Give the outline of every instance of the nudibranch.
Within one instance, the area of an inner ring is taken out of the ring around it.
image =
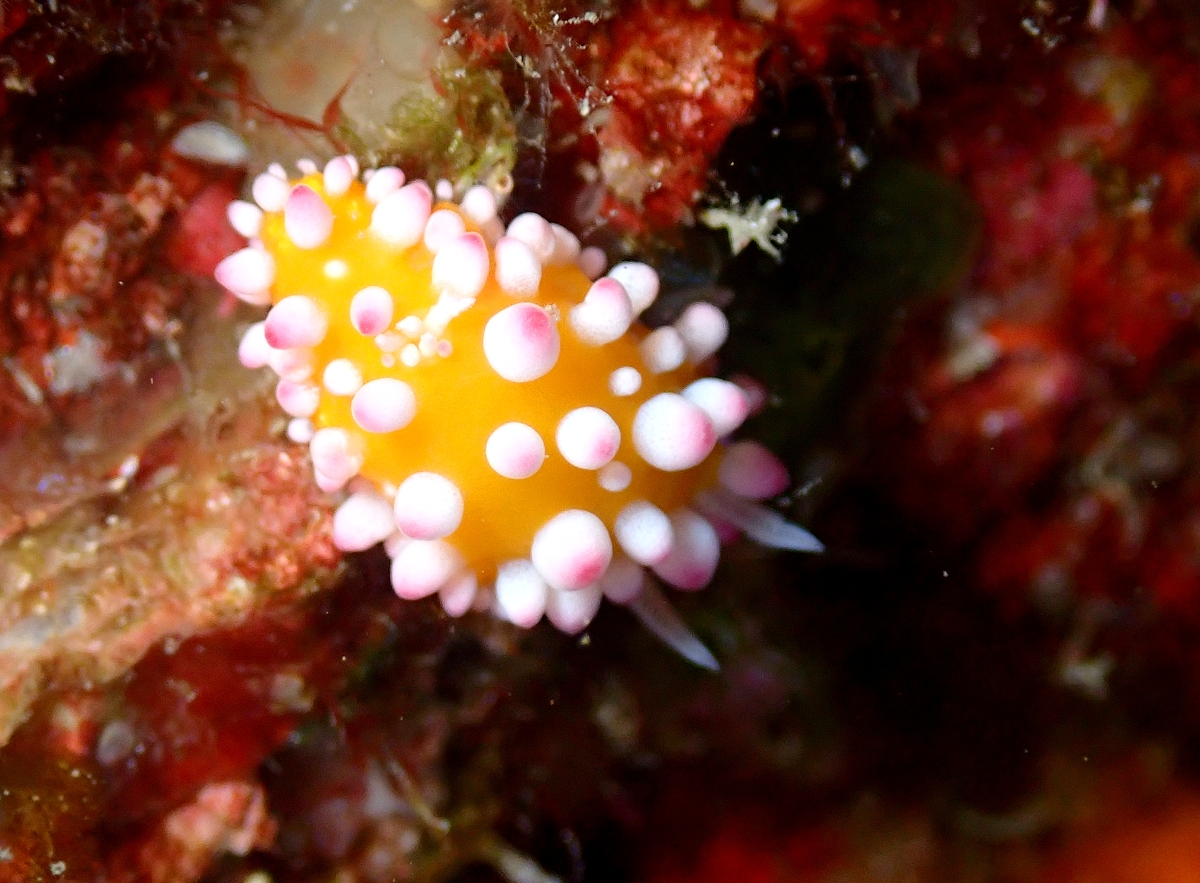
[[[772,454],[754,441],[725,442],[748,415],[752,400],[745,389],[702,370],[727,337],[728,322],[717,306],[693,302],[669,325],[649,330],[637,318],[658,296],[659,276],[646,263],[621,262],[606,272],[606,256],[536,214],[520,214],[504,227],[493,191],[475,185],[457,203],[448,183],[409,182],[397,167],[360,171],[354,157],[341,155],[322,168],[303,160],[295,182],[276,164],[253,180],[252,201],[234,201],[227,215],[250,244],[218,265],[216,279],[242,300],[271,310],[245,333],[238,352],[243,365],[277,372],[277,400],[290,417],[289,436],[309,445],[317,483],[327,491],[347,494],[333,518],[334,542],[345,551],[362,550],[382,542],[390,557],[393,590],[407,600],[437,594],[451,616],[482,607],[527,628],[545,616],[563,631],[578,633],[591,621],[603,597],[630,606],[658,633],[696,661],[711,662],[674,616],[647,571],[680,590],[702,589],[715,574],[722,534],[745,533],[774,547],[819,551],[816,539],[759,502],[785,491],[788,472]]]

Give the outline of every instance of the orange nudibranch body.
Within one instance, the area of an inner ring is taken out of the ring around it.
[[[789,548],[819,548],[806,533],[753,502],[782,492],[787,474],[775,458],[755,443],[718,444],[746,418],[750,401],[734,383],[702,376],[700,366],[718,349],[728,332],[724,315],[710,303],[691,304],[673,324],[651,331],[636,320],[658,293],[658,276],[644,263],[621,263],[602,276],[605,256],[535,214],[520,215],[504,228],[492,192],[475,186],[458,202],[389,166],[360,176],[353,157],[339,157],[291,182],[277,165],[254,181],[254,201],[231,204],[230,220],[252,243],[217,267],[217,280],[247,302],[274,306],[245,336],[239,354],[248,367],[271,366],[280,376],[276,397],[291,416],[291,437],[310,444],[317,481],[329,491],[351,490],[335,516],[335,541],[346,550],[364,549],[382,540],[393,560],[392,585],[403,598],[437,594],[452,615],[485,604],[509,620],[529,626],[545,615],[572,633],[586,627],[603,597],[631,604],[645,592],[648,568],[677,588],[698,589],[711,579],[720,552],[714,520],[765,535],[790,527]]]

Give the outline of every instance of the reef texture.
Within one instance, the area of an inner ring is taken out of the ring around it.
[[[944,173],[961,178],[983,212],[984,249],[968,283],[971,290],[954,304],[932,359],[905,349],[902,360],[926,359],[912,375],[901,374],[894,388],[906,388],[916,425],[899,494],[923,513],[961,536],[986,531],[992,537],[982,555],[983,582],[1003,591],[1118,597],[1121,585],[1145,587],[1161,605],[1184,601],[1194,580],[1181,571],[1184,511],[1194,507],[1189,492],[1190,389],[1185,370],[1196,348],[1194,307],[1200,268],[1194,248],[1197,139],[1194,71],[1174,50],[1166,21],[1116,24],[1055,56],[1060,62],[1035,75],[1043,95],[1033,107],[1012,99],[983,106],[963,93],[931,97],[930,111],[959,122],[938,126],[931,146]],[[970,484],[942,494],[930,492],[931,479],[942,471]]]
[[[294,108],[276,107],[249,57],[277,25],[301,46],[316,34],[285,5],[10,3],[0,13],[6,139],[0,186],[0,881],[620,881],[1181,881],[1195,879],[1200,720],[1195,648],[1200,581],[1195,412],[1200,23],[1187,3],[812,0],[695,4],[638,0],[621,4],[478,3],[450,9],[425,91],[399,93],[375,130],[326,82]],[[797,482],[779,505],[827,541],[825,557],[777,555],[747,543],[727,547],[710,591],[681,599],[679,616],[722,666],[714,675],[671,654],[621,606],[608,605],[574,637],[398,597],[383,553],[340,554],[333,508],[265,385],[237,365],[237,340],[254,320],[208,279],[220,261],[246,244],[224,212],[247,182],[258,126],[321,162],[349,149],[380,164],[401,158],[463,199],[473,175],[512,195],[500,218],[538,210],[622,261],[635,249],[657,268],[663,291],[644,321],[662,327],[700,300],[727,308],[731,336],[721,362],[757,413],[744,430],[779,453]],[[347,25],[335,4],[314,4],[317,30],[339,40],[389,32],[388,3]],[[426,114],[428,145],[395,139],[394,122]]]
[[[158,641],[235,621],[267,598],[296,596],[334,573],[328,514],[303,479],[303,460],[272,439],[271,414],[255,404],[254,390],[234,378],[234,346],[204,277],[240,240],[224,219],[224,207],[242,175],[236,168],[183,156],[172,139],[197,97],[187,62],[210,48],[207,36],[193,34],[192,10],[120,4],[112,10],[25,10],[22,4],[5,7],[13,30],[4,43],[13,77],[28,81],[4,119],[25,121],[9,135],[4,160],[5,186],[0,201],[5,233],[0,249],[1,424],[0,579],[4,681],[0,731],[5,741],[44,689],[103,683],[120,675]],[[30,45],[57,47],[71,55],[71,69],[51,77],[27,59]],[[148,81],[144,76],[172,49],[181,52],[177,79]]]

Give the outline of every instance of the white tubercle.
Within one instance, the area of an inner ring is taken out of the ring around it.
[[[383,545],[385,552],[390,559],[397,557],[404,546],[413,541],[407,537],[397,529],[384,540]],[[394,527],[394,512],[391,517]]]
[[[253,305],[265,305],[271,303],[269,290],[275,279],[275,266],[273,258],[261,248],[247,247],[224,258],[215,268],[214,275],[218,283],[233,293],[240,299]]]
[[[410,314],[397,322],[396,327],[400,332],[410,339],[419,339],[425,330],[425,323],[420,317]]]
[[[256,176],[252,184],[251,190],[252,198],[264,212],[276,212],[281,211],[286,203],[291,188],[286,179],[268,172]]]
[[[741,426],[749,414],[749,402],[742,390],[734,384],[717,378],[702,378],[690,384],[682,391],[682,395],[705,412],[711,421],[718,438],[723,438]]]
[[[674,534],[674,544],[667,558],[653,567],[655,573],[666,582],[680,589],[693,590],[702,588],[710,582],[716,570],[720,553],[720,543],[717,533],[708,520],[691,510],[684,508],[671,514],[671,523]]]
[[[599,585],[591,585],[575,591],[559,591],[552,588],[547,594],[545,614],[552,624],[565,633],[574,635],[583,631],[592,620],[597,612],[603,597],[602,591]]]
[[[333,522],[333,540],[338,549],[350,552],[365,550],[388,538],[396,529],[391,504],[377,493],[361,491],[351,495],[335,511]]]
[[[392,588],[398,596],[407,600],[414,600],[426,597],[438,591],[462,570],[463,564],[461,557],[451,544],[438,540],[412,540],[402,546],[392,561],[391,570]]]
[[[626,490],[632,482],[632,470],[628,465],[620,461],[614,461],[598,469],[597,478],[599,486],[603,489],[610,492],[620,492]]]
[[[604,274],[607,264],[607,256],[603,250],[595,246],[589,246],[582,249],[577,261],[579,267],[589,279],[594,281]]]
[[[258,237],[260,233],[264,215],[262,209],[252,203],[241,200],[235,200],[228,205],[226,212],[231,227],[245,238],[250,239]]]
[[[505,562],[499,566],[495,586],[495,596],[497,611],[503,618],[521,627],[530,628],[540,620],[545,610],[549,588],[539,574],[532,561],[524,559]]]
[[[358,473],[362,466],[362,455],[353,451],[349,434],[346,430],[335,427],[324,427],[315,433],[310,443],[310,452],[315,472],[321,477],[334,484],[334,489],[338,489]]]
[[[635,315],[639,315],[656,300],[659,290],[659,278],[657,272],[646,264],[639,262],[623,262],[616,265],[609,270],[608,276],[615,279],[623,285],[631,301]]]
[[[467,571],[454,576],[441,587],[438,592],[440,601],[445,611],[449,616],[457,618],[465,614],[471,607],[477,595],[478,589],[477,578],[474,573]]]
[[[724,345],[729,333],[728,319],[718,307],[705,302],[696,302],[688,306],[673,324],[685,343],[688,361],[697,364],[713,355]]]
[[[326,194],[331,197],[338,197],[343,195],[347,192],[357,176],[356,166],[351,164],[352,157],[346,156],[338,156],[328,161],[323,170],[323,183]]]
[[[305,250],[316,248],[325,243],[332,232],[334,220],[332,211],[321,196],[310,187],[304,184],[297,184],[291,191],[283,209],[285,233],[297,247]]]
[[[409,424],[416,414],[417,406],[414,392],[408,384],[395,378],[379,378],[366,383],[355,393],[351,402],[351,414],[357,425],[365,431],[373,433],[386,433],[400,429]]]
[[[645,500],[630,503],[621,510],[614,523],[614,533],[621,548],[631,559],[640,564],[650,566],[662,562],[670,553],[675,539],[670,519],[661,509]]]
[[[380,286],[369,286],[357,292],[351,300],[350,309],[350,319],[353,326],[361,335],[373,337],[384,332],[391,324],[394,313],[394,302],[389,292]]]
[[[577,468],[592,470],[600,469],[612,460],[620,446],[621,436],[619,427],[613,418],[604,410],[594,407],[581,407],[568,412],[559,423],[556,432],[556,445],[566,461]]]
[[[614,603],[627,604],[640,595],[644,588],[646,576],[643,567],[625,555],[616,554],[599,584],[604,596]]]
[[[542,307],[528,303],[518,303],[495,314],[486,324],[483,336],[483,349],[489,365],[503,378],[515,382],[526,382],[534,380],[548,373],[557,362],[560,350],[560,339],[554,321]]]
[[[323,373],[322,382],[326,390],[334,396],[352,396],[363,386],[363,380],[361,372],[351,360],[346,358],[339,358],[329,361]]]
[[[486,443],[485,455],[490,467],[501,476],[512,479],[522,479],[530,477],[539,470],[546,456],[544,441],[536,430],[524,423],[511,422],[502,425],[492,432]]]
[[[314,482],[320,490],[326,493],[335,493],[341,491],[345,485],[347,480],[334,478],[323,473],[314,467]]]
[[[498,209],[496,197],[488,187],[477,185],[467,190],[463,197],[460,206],[464,214],[476,225],[483,226],[496,218]]]
[[[239,362],[248,369],[257,369],[265,366],[270,363],[272,349],[265,339],[265,321],[259,321],[249,326],[243,335],[239,344],[238,351]]]
[[[603,345],[617,340],[627,332],[634,317],[631,302],[623,286],[613,278],[605,277],[592,284],[582,302],[570,310],[568,319],[572,329],[582,342],[595,346]]]
[[[277,162],[273,162],[268,165],[266,174],[273,176],[283,181],[287,181],[287,173],[281,163]]]
[[[436,335],[430,331],[426,331],[421,334],[417,342],[418,349],[422,356],[426,358],[431,358],[438,353],[438,339]],[[444,329],[445,323],[437,324],[428,317],[425,324],[430,327]],[[459,311],[456,310],[452,315],[458,315]],[[445,295],[441,300],[446,300]],[[454,316],[450,316],[446,318],[451,318]]]
[[[524,242],[543,265],[551,261],[556,248],[556,239],[552,225],[541,216],[535,213],[524,213],[516,217],[510,222],[505,236]]]
[[[267,364],[282,378],[299,382],[311,377],[313,370],[313,355],[310,349],[301,347],[288,349],[270,349]]]
[[[504,224],[498,216],[485,223],[480,225],[479,231],[490,246],[494,247],[499,240],[504,237],[505,231]]]
[[[313,436],[316,430],[311,420],[304,418],[294,418],[288,422],[286,429],[286,434],[289,440],[294,443],[306,445],[310,443]]]
[[[284,379],[280,379],[277,384],[275,392],[277,401],[286,414],[292,417],[307,418],[315,415],[320,403],[320,390],[311,384]]]
[[[425,226],[430,216],[432,202],[429,189],[422,181],[404,186],[390,193],[377,204],[372,214],[370,230],[379,238],[395,248],[407,248],[423,240]],[[372,183],[379,177],[378,173],[372,179]]]
[[[373,340],[374,344],[382,353],[391,354],[401,349],[405,346],[405,339],[402,334],[389,330],[375,336]]]
[[[539,289],[542,273],[542,265],[530,247],[521,240],[505,236],[496,243],[494,249],[496,281],[502,290],[510,296],[521,299],[529,299],[534,297]]]
[[[555,243],[549,262],[558,265],[564,265],[576,263],[581,253],[581,245],[579,239],[567,229],[557,224],[550,224]]]
[[[609,378],[609,390],[616,397],[627,397],[633,395],[642,387],[642,377],[640,372],[631,366],[624,366],[613,371]]]
[[[746,499],[761,500],[777,496],[785,491],[790,483],[786,468],[773,453],[757,442],[747,440],[734,443],[725,450],[718,472],[718,479],[721,485],[733,493]]]
[[[454,238],[463,234],[466,229],[465,222],[459,213],[449,209],[439,209],[431,214],[425,226],[423,237],[424,244],[432,253],[437,254],[444,245]]]
[[[464,300],[473,300],[481,292],[487,280],[490,269],[490,258],[487,246],[478,233],[461,233],[443,242],[437,252],[432,265],[432,285],[440,292]]]
[[[286,349],[315,346],[323,341],[328,329],[328,322],[322,309],[316,301],[304,295],[290,295],[277,302],[270,310],[265,320],[264,334],[269,345],[277,349]]]
[[[442,178],[436,182],[434,191],[438,199],[444,202],[452,200],[454,195],[454,188],[451,182],[447,179]]]
[[[394,503],[395,523],[405,535],[415,539],[428,540],[441,539],[453,533],[461,523],[464,509],[463,495],[457,485],[448,478],[432,472],[419,472],[410,476],[398,487]]]
[[[643,361],[651,374],[660,374],[675,370],[682,366],[686,358],[686,345],[677,330],[671,326],[664,326],[653,331],[640,342],[639,348]]]
[[[555,516],[538,530],[531,545],[531,559],[538,572],[548,585],[561,591],[573,591],[595,584],[605,572],[612,557],[611,539],[602,521],[594,514],[584,510],[575,509],[565,511]]]
[[[317,173],[318,167],[315,162],[309,158],[301,158],[296,161],[296,168],[305,176],[313,175]]]
[[[632,429],[634,447],[645,461],[656,468],[669,472],[685,470],[700,464],[714,448],[717,436],[710,420],[701,409],[680,395],[672,393],[660,393],[641,405],[635,417]]]
[[[365,193],[367,200],[371,203],[377,205],[404,185],[405,175],[400,169],[390,166],[375,169],[366,182]]]

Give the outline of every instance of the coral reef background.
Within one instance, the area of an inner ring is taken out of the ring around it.
[[[392,3],[12,2],[0,14],[0,881],[148,881],[934,881],[1181,881],[1198,879],[1200,551],[1196,409],[1200,275],[1200,19],[1184,0],[910,0],[471,2],[436,10]],[[605,609],[581,637],[513,629],[482,613],[451,621],[435,604],[396,599],[382,554],[339,555],[331,540],[332,500],[312,486],[306,452],[287,440],[267,383],[236,365],[237,335],[250,320],[209,281],[215,263],[243,245],[223,211],[267,159],[346,152],[452,181],[511,189],[504,216],[536,209],[609,253],[652,261],[665,282],[654,323],[701,299],[725,307],[733,326],[721,373],[758,378],[765,408],[745,429],[785,458],[798,483],[779,503],[828,545],[820,559],[732,547],[713,587],[680,607],[723,666],[715,675],[675,657],[620,608]]]

